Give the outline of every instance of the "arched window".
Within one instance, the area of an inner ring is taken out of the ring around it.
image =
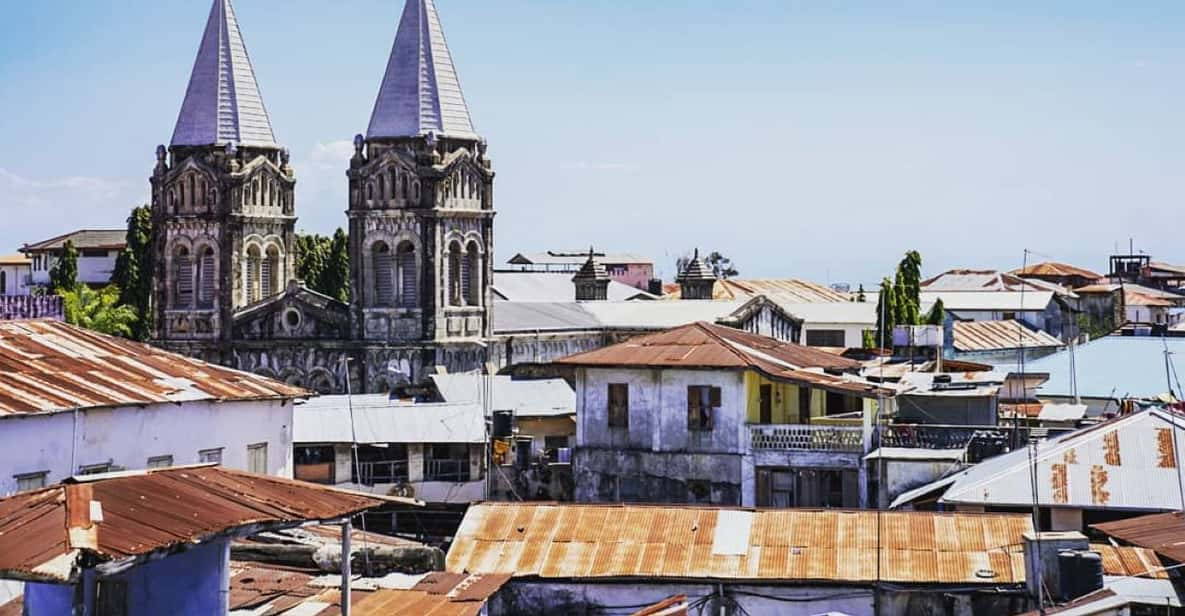
[[[472,306],[481,305],[481,279],[483,272],[480,250],[477,243],[472,241],[468,244],[465,258],[466,260],[463,270],[466,274],[463,281],[466,304]]]
[[[400,172],[400,182],[401,196],[403,200],[409,200],[409,180],[406,174]]]
[[[366,191],[367,193],[367,200],[373,200],[374,196],[374,187],[373,183],[368,183]]]
[[[190,200],[189,206],[193,206],[197,203],[198,199],[195,188],[195,179],[192,174],[188,176],[188,192]]]
[[[0,271],[0,295],[8,295],[7,282],[7,273],[4,271]]]
[[[209,192],[206,180],[202,179],[200,184],[201,190],[201,196],[199,202],[202,205],[208,205],[212,202],[209,198]]]
[[[260,183],[257,177],[252,183],[252,205],[260,205]]]
[[[184,246],[178,246],[175,250],[173,257],[175,289],[174,300],[174,308],[187,308],[192,307],[194,286],[193,271],[193,264],[189,250]]]
[[[209,308],[213,306],[215,290],[215,257],[213,249],[206,245],[200,251],[197,266],[197,284],[198,308]]]
[[[392,305],[394,294],[394,278],[392,268],[392,258],[390,247],[384,242],[379,241],[372,245],[372,253],[375,287],[374,306],[388,306]]]
[[[380,173],[378,177],[378,189],[379,199],[381,200],[385,199],[386,191],[386,182],[385,175]]]
[[[274,295],[278,292],[280,287],[281,267],[279,249],[273,245],[268,247],[265,258],[262,264],[261,275],[261,286],[262,298],[268,298]]]
[[[462,292],[467,275],[463,270],[464,258],[462,246],[459,242],[450,243],[447,257],[448,261],[448,304],[455,306],[463,305],[463,296]]]
[[[412,185],[412,194],[411,199],[415,202],[419,202],[420,198],[420,185],[418,181],[414,181]]]
[[[254,303],[261,299],[260,289],[261,279],[262,256],[258,246],[253,245],[248,248],[246,258],[246,270],[245,283],[246,299],[247,303]]]
[[[178,186],[179,192],[178,205],[177,209],[180,210],[185,207],[185,190],[184,181]]]
[[[389,171],[389,188],[392,201],[393,200],[398,199],[399,195],[398,188],[398,174],[396,170],[393,169]]]
[[[405,308],[415,308],[418,304],[418,281],[415,248],[411,242],[406,241],[399,244],[395,254],[396,264],[397,287],[399,295],[399,306]]]

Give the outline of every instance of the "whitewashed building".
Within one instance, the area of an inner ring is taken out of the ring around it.
[[[293,401],[309,393],[276,381],[176,355],[152,347],[49,320],[0,322],[0,495],[41,487],[74,475],[212,462],[247,471],[291,478]]]
[[[29,295],[32,281],[32,260],[26,255],[16,255],[0,256],[0,296],[20,296]]]
[[[19,250],[31,260],[31,284],[37,286],[48,286],[50,279],[50,272],[61,257],[67,240],[78,250],[78,281],[94,287],[102,287],[110,283],[117,257],[126,245],[126,231],[120,228],[110,230],[79,230],[32,244],[27,244]]]

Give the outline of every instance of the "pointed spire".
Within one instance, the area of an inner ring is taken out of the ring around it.
[[[439,18],[434,0],[407,0],[398,28],[383,81],[372,113],[367,138],[415,137],[433,132],[439,135],[462,138],[477,138]]]
[[[607,292],[611,279],[604,265],[598,261],[594,249],[590,247],[588,255],[588,259],[572,279],[575,286],[576,301],[603,301],[607,299]]]
[[[230,0],[214,0],[193,68],[186,93],[171,141],[171,146],[191,146],[224,145],[228,143],[261,147],[276,147],[274,135]]]
[[[714,298],[714,289],[717,278],[711,268],[700,255],[697,247],[692,258],[678,275],[676,281],[681,285],[681,299],[709,300]]]

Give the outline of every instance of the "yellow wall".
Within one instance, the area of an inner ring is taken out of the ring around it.
[[[776,424],[798,423],[799,413],[799,386],[789,383],[773,381],[754,371],[749,371],[745,373],[746,402],[746,422],[751,423],[760,423],[760,385],[770,385],[773,397],[771,421]],[[810,415],[812,419],[825,416],[826,392],[819,389],[811,389],[810,406]],[[875,400],[865,399],[862,404],[867,414],[875,410]]]
[[[760,385],[770,385],[773,397],[772,404],[772,423],[797,423],[799,415],[799,386],[788,383],[772,381],[753,371],[745,373],[745,382],[747,401],[746,419],[748,423],[760,423]],[[818,390],[811,390],[810,417],[817,417],[824,415],[825,399],[825,392]]]

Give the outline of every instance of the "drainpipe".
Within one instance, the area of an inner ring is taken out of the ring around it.
[[[351,520],[348,516],[342,524],[341,551],[341,582],[340,587],[341,599],[341,616],[350,616],[351,612],[351,542],[352,524]]]

